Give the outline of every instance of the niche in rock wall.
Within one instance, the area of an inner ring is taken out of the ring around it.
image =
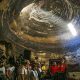
[[[3,0],[0,0],[1,3]]]
[[[26,59],[30,60],[31,58],[31,51],[26,49],[25,49],[23,54],[23,58]]]
[[[5,64],[6,60],[5,62],[6,58],[6,48],[4,43],[0,42],[0,63],[1,63]]]
[[[6,43],[6,47],[7,51],[6,54],[7,52],[7,56],[12,56],[12,48],[13,50],[12,45],[11,43]]]
[[[7,58],[11,55],[12,55],[13,52],[13,48],[11,43],[4,41],[0,41],[0,56],[3,55],[7,57]]]
[[[0,43],[0,58],[3,54],[4,56],[6,51],[5,45]]]

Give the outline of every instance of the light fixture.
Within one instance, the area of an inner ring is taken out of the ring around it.
[[[77,32],[73,24],[71,22],[70,24],[69,22],[68,27],[73,36],[77,36]]]

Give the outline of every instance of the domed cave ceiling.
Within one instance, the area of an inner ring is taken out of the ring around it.
[[[0,0],[0,8],[1,26],[2,26],[1,28],[3,32],[5,39],[9,39],[11,41],[16,43],[17,44],[27,48],[34,51],[39,51],[55,53],[53,52],[73,51],[76,50],[80,47],[80,0],[43,0],[36,3],[35,1],[39,1],[37,0]]]

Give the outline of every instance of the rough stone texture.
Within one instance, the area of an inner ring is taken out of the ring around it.
[[[32,3],[34,1],[32,0],[2,0],[4,1],[0,2],[1,6],[0,4],[1,21],[1,25],[0,27],[1,27],[3,32],[1,33],[4,35],[5,39],[9,39],[12,42],[21,46],[29,49],[35,51],[52,52],[58,52],[62,53],[68,50],[69,51],[77,50],[78,46],[79,47],[80,43],[76,43],[74,42],[75,44],[73,44],[73,41],[76,39],[74,39],[72,42],[72,37],[69,35],[71,35],[68,29],[66,27],[68,26],[61,26],[65,24],[64,23],[58,24],[58,25],[53,22],[55,21],[52,21],[52,24],[50,28],[50,24],[42,22],[39,22],[33,19],[29,20],[28,17],[26,20],[24,17],[24,22],[23,20],[24,25],[22,25],[20,21],[21,21],[20,18],[20,11],[26,6]],[[74,25],[78,26],[76,27],[78,32],[80,32],[79,28],[80,24],[76,24],[80,22],[79,17],[80,19],[80,7],[79,3],[80,4],[79,0],[59,0],[61,1],[57,0],[46,0],[46,2],[44,3],[46,3],[42,9],[43,10],[48,12],[51,11],[53,12],[51,14],[55,15],[60,18],[64,20],[62,21],[68,23],[72,21],[73,21]],[[59,19],[58,23],[60,21]],[[74,45],[75,49],[73,47]],[[6,5],[4,6],[1,5]],[[27,16],[23,16],[25,17]],[[29,27],[26,27],[27,26]]]

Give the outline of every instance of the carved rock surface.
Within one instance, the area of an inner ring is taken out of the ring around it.
[[[0,7],[1,26],[5,39],[11,40],[10,41],[27,48],[32,50],[35,51],[52,52],[58,52],[60,51],[61,53],[66,50],[73,51],[74,47],[76,51],[80,44],[79,40],[80,40],[79,36],[80,34],[80,0],[59,0],[45,0],[45,3],[42,8],[39,8],[39,5],[35,5],[34,0],[2,0],[0,3],[1,4]],[[75,26],[76,31],[78,32],[78,36],[73,36],[70,31],[68,27],[68,24],[71,23]]]

